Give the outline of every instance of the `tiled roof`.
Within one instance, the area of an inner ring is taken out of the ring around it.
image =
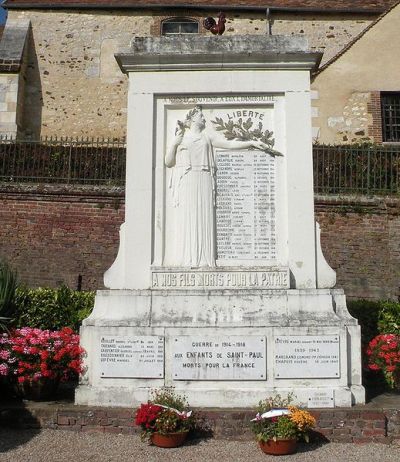
[[[46,0],[37,1],[31,0],[6,0],[4,6],[10,8],[123,8],[178,7],[218,8],[229,10],[239,8],[260,9],[264,9],[268,8],[286,10],[290,9],[299,10],[309,10],[329,12],[336,11],[359,11],[380,13],[386,10],[394,4],[396,0],[263,0],[237,0],[233,2],[226,0],[177,0],[173,1],[159,0],[57,0],[50,1]]]

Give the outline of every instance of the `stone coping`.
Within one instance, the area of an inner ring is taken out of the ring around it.
[[[10,20],[6,23],[0,43],[0,72],[11,72],[15,73],[19,72],[22,62],[26,39],[29,31],[30,24],[30,20]]]
[[[54,183],[12,182],[0,181],[0,193],[5,194],[35,194],[69,196],[117,196],[125,199],[125,186],[102,185],[98,185],[71,183],[70,184]],[[361,205],[373,209],[385,209],[387,208],[400,209],[400,199],[397,195],[387,196],[379,195],[373,196],[346,194],[324,194],[314,193],[314,201],[316,205],[341,205],[349,207]]]
[[[225,53],[233,54],[248,53],[269,53],[274,52],[278,53],[301,52],[305,52],[309,51],[307,38],[303,35],[295,35],[291,36],[283,35],[243,35],[219,37],[199,35],[194,34],[193,36],[186,35],[176,36],[146,37],[135,37],[131,44],[131,52],[137,55],[146,54],[158,55],[190,54],[206,54],[211,55]]]
[[[125,188],[122,186],[96,185],[69,184],[45,183],[36,184],[35,183],[0,182],[0,193],[3,197],[7,195],[12,196],[17,196],[28,197],[31,195],[47,197],[49,196],[62,197],[70,199],[72,197],[88,198],[99,197],[116,197],[122,200],[125,198]]]

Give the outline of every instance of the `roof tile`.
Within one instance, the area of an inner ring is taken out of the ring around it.
[[[88,8],[96,7],[107,8],[119,8],[180,7],[186,7],[190,6],[202,8],[213,7],[219,7],[226,10],[238,8],[269,8],[286,10],[287,9],[307,9],[323,11],[360,11],[383,12],[394,4],[397,0],[266,0],[237,0],[233,2],[226,0],[177,0],[173,1],[159,0],[57,0],[50,1],[46,0],[37,1],[31,0],[6,0],[4,6],[10,8]]]

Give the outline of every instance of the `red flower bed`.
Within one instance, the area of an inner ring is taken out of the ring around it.
[[[400,388],[400,336],[393,334],[383,334],[377,336],[370,342],[366,351],[368,358],[368,368],[375,371],[381,370],[384,374],[389,385],[393,388]]]
[[[82,372],[82,359],[84,351],[79,344],[79,335],[75,334],[70,328],[64,328],[59,331],[53,331],[30,328],[21,328],[14,331],[10,334],[3,334],[0,338],[0,375],[16,379],[20,383],[27,381],[38,381],[43,378],[57,379],[64,381]]]

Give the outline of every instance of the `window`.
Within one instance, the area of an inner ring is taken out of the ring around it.
[[[400,142],[400,92],[382,92],[381,95],[382,126],[382,142]]]
[[[199,24],[197,21],[185,18],[172,18],[163,21],[161,27],[161,35],[185,34],[195,34],[199,33]]]

